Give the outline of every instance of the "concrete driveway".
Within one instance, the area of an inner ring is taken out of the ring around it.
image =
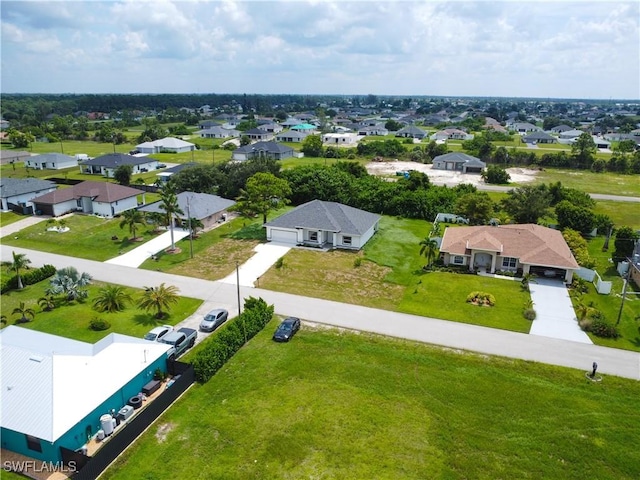
[[[586,333],[580,329],[569,295],[567,288],[561,280],[539,278],[529,284],[531,296],[538,317],[533,321],[529,334],[537,335],[589,344],[593,343]]]
[[[272,242],[257,245],[254,249],[256,253],[246,262],[239,267],[239,282],[240,286],[250,287],[254,287],[260,276],[264,274],[275,262],[289,251],[292,247],[288,245],[273,243]],[[220,280],[224,283],[236,285],[236,272],[235,272]]]
[[[106,261],[106,263],[117,265],[127,266],[135,268],[139,267],[142,263],[153,255],[171,246],[171,232],[168,231],[124,254]],[[188,230],[174,228],[174,243],[188,236]]]

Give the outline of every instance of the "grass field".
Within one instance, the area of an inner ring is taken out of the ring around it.
[[[95,282],[88,288],[89,296],[85,301],[68,303],[60,299],[56,299],[56,308],[50,311],[44,311],[37,303],[38,299],[45,296],[45,291],[49,284],[48,279],[36,284],[28,286],[21,290],[15,290],[1,295],[2,307],[2,314],[7,317],[7,324],[13,324],[19,315],[12,315],[12,311],[22,302],[35,311],[36,315],[32,322],[19,325],[22,327],[87,342],[94,343],[110,333],[117,333],[141,337],[155,326],[162,324],[176,324],[195,312],[202,302],[198,300],[184,296],[187,292],[181,292],[178,303],[172,306],[168,316],[159,321],[153,314],[139,309],[130,303],[124,311],[112,313],[100,313],[92,308],[92,302],[101,287],[106,284],[99,282]],[[89,322],[95,318],[100,318],[109,322],[112,326],[107,331],[94,331],[89,328]],[[142,293],[140,289],[124,288],[136,301]]]
[[[581,371],[448,350],[368,335],[310,330],[305,326],[289,345],[270,342],[273,321],[206,384],[194,386],[120,457],[102,478],[113,480],[135,478],[153,480],[180,478],[225,479],[456,479],[460,478],[559,479],[600,479],[636,479],[640,463],[640,436],[637,400],[640,396],[640,383],[608,376],[600,383],[591,383]]]
[[[2,243],[6,246],[14,246],[89,259],[99,261],[104,261],[122,254],[155,237],[151,227],[140,226],[136,231],[136,236],[143,239],[139,242],[133,242],[129,241],[130,234],[127,227],[120,229],[118,219],[112,220],[86,215],[74,215],[66,218],[66,225],[70,230],[64,233],[48,232],[46,223],[42,222],[22,230],[13,238],[3,238]],[[117,236],[117,240],[111,239]]]
[[[559,181],[566,187],[573,188],[587,192],[594,193],[627,196],[640,196],[640,176],[636,175],[626,175],[610,173],[594,173],[590,171],[567,170],[546,168],[536,176],[536,183],[554,183]]]

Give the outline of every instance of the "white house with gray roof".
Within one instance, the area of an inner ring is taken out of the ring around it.
[[[335,202],[329,202],[318,200],[314,200],[301,205],[273,220],[264,224],[268,241],[295,245],[325,248],[336,248],[358,250],[362,248],[378,229],[380,216],[369,212]]]
[[[486,163],[477,158],[461,152],[453,152],[438,156],[433,159],[433,169],[459,171],[463,173],[481,173],[486,166]]]
[[[188,192],[182,192],[177,195],[178,205],[183,214],[176,214],[178,226],[182,227],[187,226],[188,218],[195,218],[202,222],[205,229],[209,228],[218,222],[226,218],[228,209],[236,203],[235,201],[226,199],[219,196],[204,193]],[[162,202],[159,201],[142,207],[138,210],[145,212],[160,213],[165,214],[165,212],[161,207]]]
[[[24,208],[28,209],[33,207],[33,199],[44,194],[55,191],[58,187],[54,182],[33,178],[20,179],[12,178],[2,178],[0,181],[0,195],[2,211],[6,211],[13,209],[20,211]]]
[[[25,166],[36,169],[51,169],[56,170],[78,166],[78,158],[58,153],[47,153],[45,154],[31,156],[25,159]]]
[[[100,174],[108,178],[112,178],[117,168],[122,165],[131,165],[133,170],[132,173],[135,174],[157,169],[159,164],[158,160],[147,156],[138,157],[126,154],[118,153],[105,155],[84,161],[80,166],[81,173],[94,174]]]

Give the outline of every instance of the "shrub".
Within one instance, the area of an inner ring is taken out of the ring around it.
[[[532,308],[528,308],[524,310],[523,313],[524,318],[531,321],[535,320],[536,316],[537,315],[535,310]]]
[[[487,306],[495,306],[495,297],[491,294],[485,292],[481,292],[475,291],[477,292],[471,292],[467,297],[466,302],[471,303],[476,305]]]
[[[620,336],[619,332],[616,326],[608,322],[603,318],[592,318],[591,323],[589,327],[589,331],[595,335],[604,338],[612,338],[614,339]]]
[[[362,263],[362,259],[361,257],[357,257],[354,261],[354,268],[360,267]]]
[[[109,329],[112,325],[107,321],[101,318],[96,317],[91,320],[89,326],[90,329],[96,331],[103,331]]]
[[[249,297],[245,301],[243,313],[231,321],[214,336],[209,337],[202,345],[195,355],[192,363],[197,381],[205,383],[250,339],[263,329],[273,316],[274,309],[273,305],[269,306],[262,298]]]
[[[281,269],[284,265],[284,257],[281,257],[277,259],[274,265],[276,269]]]
[[[56,268],[51,265],[44,265],[42,268],[30,269],[21,274],[22,281],[24,286],[32,285],[53,276],[56,272]],[[15,290],[18,286],[17,281],[17,276],[13,276],[8,278],[3,278],[2,282],[0,285],[0,293],[5,293],[11,290]]]

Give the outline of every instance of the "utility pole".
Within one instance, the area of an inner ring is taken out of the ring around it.
[[[191,222],[190,207],[189,199],[187,197],[187,206],[188,226],[190,242],[190,258],[193,259],[193,234],[191,226]]]
[[[239,272],[239,262],[237,261],[235,262],[236,266],[236,277],[237,293],[238,315],[240,318],[241,316],[241,300],[240,295]],[[247,340],[245,320],[241,318],[242,322],[244,337],[244,343],[246,344]]]
[[[620,307],[617,318],[616,325],[620,323],[621,318],[626,297],[627,287],[629,283],[631,271],[633,267],[633,264],[630,258],[627,258],[628,264],[629,262],[628,268],[624,282],[622,294],[622,299]]]

